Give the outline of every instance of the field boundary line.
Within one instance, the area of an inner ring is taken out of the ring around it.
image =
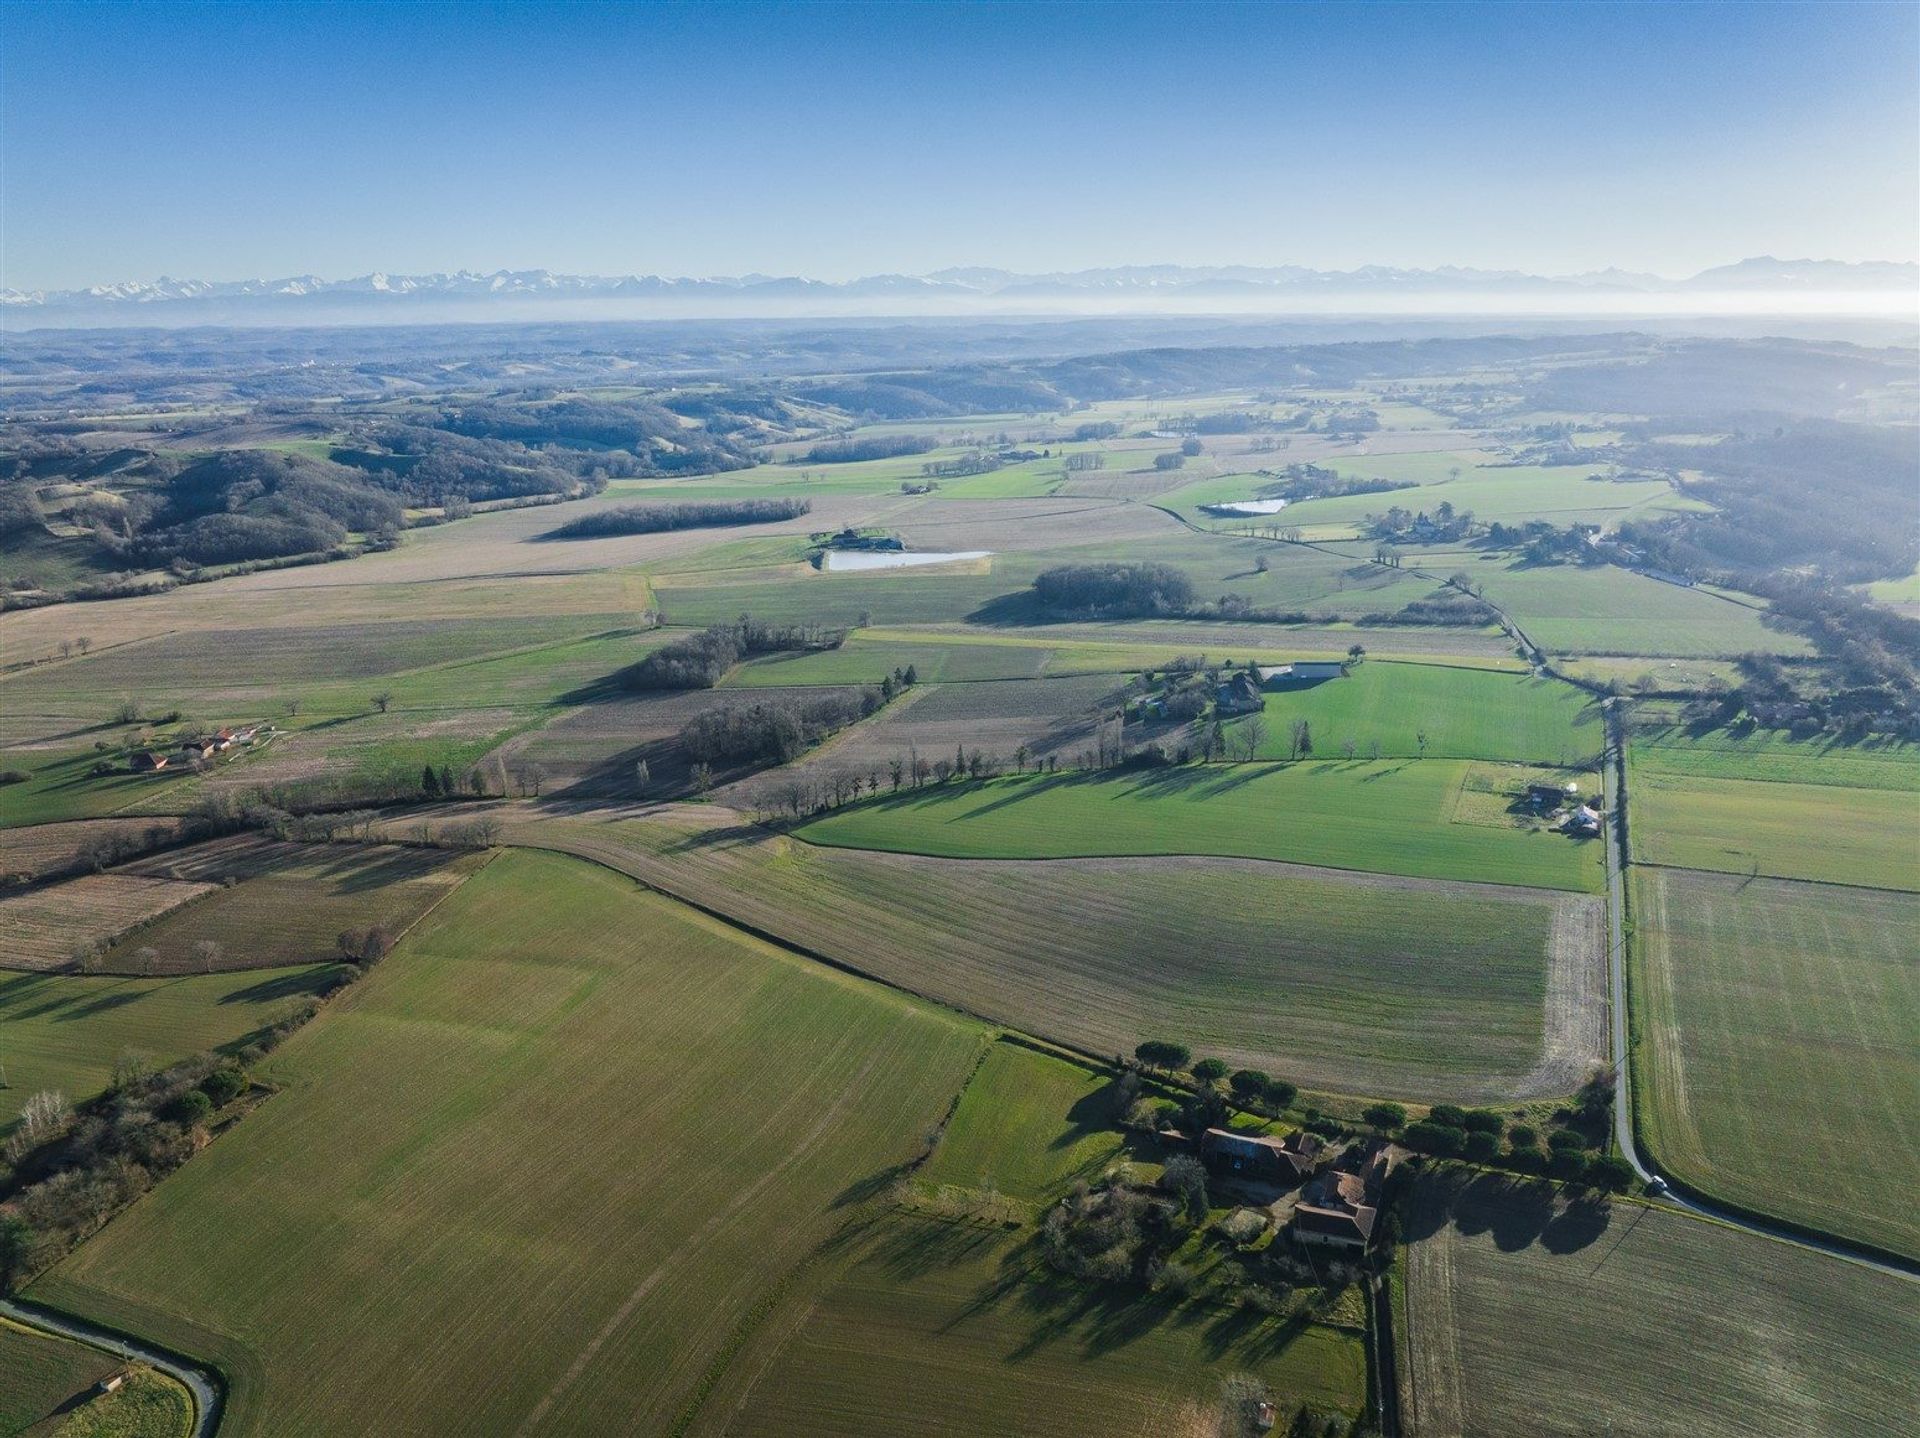
[[[644,875],[622,867],[602,854],[571,848],[552,840],[509,840],[505,846],[554,853],[595,864],[736,931],[793,956],[863,980],[984,1026],[1005,1038],[1020,1033],[998,1019],[880,975],[844,959],[838,959],[682,893],[656,875]],[[1065,1042],[1043,1036],[1034,1036],[1037,1042],[1057,1047],[1068,1058],[1103,1069],[1111,1067],[1110,1058]]]
[[[1157,859],[1203,860],[1214,859],[1267,864],[1296,869],[1317,869],[1328,873],[1447,885],[1455,884],[1481,889],[1516,889],[1532,893],[1599,897],[1605,889],[1568,888],[1555,885],[1496,884],[1485,880],[1451,880],[1326,864],[1310,865],[1265,856],[1235,852],[1196,852],[1188,851],[1055,853],[1037,857],[1009,856],[956,855],[909,848],[880,849],[869,846],[823,842],[809,838],[795,830],[785,832],[785,837],[817,849],[902,855],[909,857],[988,864],[1039,864],[1124,859],[1152,860]]]
[[[1907,889],[1787,875],[1758,873],[1747,870],[1729,870],[1709,869],[1645,859],[1631,859],[1625,867],[1657,869],[1679,873],[1763,881],[1772,883],[1799,884],[1866,894],[1920,895],[1920,889]],[[1726,782],[1768,783],[1761,780],[1745,781],[1731,780]]]

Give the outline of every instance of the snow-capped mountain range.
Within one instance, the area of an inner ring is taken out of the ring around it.
[[[1415,269],[1372,266],[1337,272],[1294,266],[1138,266],[1031,274],[981,267],[952,268],[918,276],[886,274],[839,282],[757,274],[702,278],[565,275],[543,270],[462,271],[412,275],[377,273],[334,281],[311,275],[232,281],[161,279],[55,291],[0,290],[0,306],[24,323],[297,323],[304,318],[485,318],[489,309],[525,313],[531,301],[544,313],[564,314],[567,301],[599,300],[683,314],[737,315],[970,312],[1205,305],[1274,307],[1348,299],[1374,306],[1397,297],[1461,300],[1558,296],[1564,301],[1628,297],[1748,294],[1873,294],[1920,296],[1920,264],[1758,258],[1674,280],[1616,269],[1558,276],[1458,267]]]

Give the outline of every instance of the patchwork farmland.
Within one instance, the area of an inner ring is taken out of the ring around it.
[[[704,805],[643,819],[557,818],[511,826],[509,840],[587,855],[706,907],[904,988],[1095,1053],[1125,1052],[1150,1035],[1174,1037],[1234,1062],[1271,1067],[1315,1089],[1460,1101],[1570,1091],[1606,1056],[1599,901],[1549,890],[1461,886],[1222,859],[1117,859],[1031,863],[946,860],[819,847],[714,824]]]
[[[443,1433],[477,1402],[527,1432],[669,1426],[696,1397],[700,1378],[762,1294],[838,1227],[834,1199],[911,1155],[963,1080],[984,1037],[974,1026],[738,937],[608,872],[566,858],[510,855],[468,882],[379,969],[281,1050],[271,1069],[285,1091],[31,1290],[34,1296],[218,1360],[233,1383],[223,1433],[280,1433],[346,1424],[393,1433]],[[675,1164],[608,1165],[614,1153],[681,1153]],[[365,1272],[406,1301],[370,1306]],[[410,1339],[426,1325],[454,1338],[422,1353]],[[758,1148],[769,1156],[760,1172],[742,1177],[736,1155]]]
[[[3,441],[10,522],[0,680],[0,1162],[0,1287],[178,1351],[214,1371],[228,1400],[217,1438],[284,1433],[1263,1433],[1833,1435],[1908,1429],[1916,1144],[1920,836],[1909,635],[1869,601],[1914,572],[1887,522],[1837,561],[1817,546],[1846,540],[1910,386],[1891,349],[1620,335],[1204,346],[910,368],[903,357],[963,341],[919,325],[702,338],[699,325],[441,351],[431,333],[274,339],[331,353],[301,379],[351,376],[352,393],[263,404],[183,358],[177,384],[225,396],[201,406],[63,380],[64,350],[9,380],[31,449]],[[227,471],[366,491],[391,529],[344,525],[339,552],[125,571],[181,473],[214,486],[218,527],[258,520]],[[1788,582],[1718,545],[1755,535],[1756,494],[1809,519]],[[0,1415],[44,1432],[57,1397],[0,1328]],[[1662,415],[1648,396],[1676,364],[1720,373],[1739,413]],[[698,506],[698,528],[553,538],[637,503]],[[1743,407],[1784,387],[1846,416],[1759,423]],[[1880,1270],[1754,1232],[1766,1217],[1879,1256]],[[1077,331],[1008,329],[963,342],[1018,354]],[[1686,1217],[1651,1173],[1729,1209],[1725,1225]],[[1286,489],[1285,510],[1235,518],[1202,507]],[[196,738],[264,723],[263,742],[196,756]],[[1610,1036],[1612,956],[1623,954],[1625,1052]],[[955,555],[964,560],[857,571],[835,560]],[[1246,672],[1317,661],[1311,684]]]

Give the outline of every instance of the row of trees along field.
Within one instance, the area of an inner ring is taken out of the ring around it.
[[[734,623],[712,626],[694,635],[668,643],[619,673],[619,684],[631,690],[703,689],[712,687],[736,664],[746,658],[773,653],[836,649],[846,640],[846,630],[811,624],[771,624],[744,614]]]
[[[638,534],[694,528],[769,523],[801,517],[811,511],[811,501],[803,499],[772,498],[764,499],[620,505],[576,517],[551,530],[546,538],[573,539]]]

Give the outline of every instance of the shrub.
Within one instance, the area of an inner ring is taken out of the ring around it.
[[[1534,1149],[1538,1144],[1538,1134],[1532,1125],[1521,1123],[1512,1126],[1508,1131],[1509,1142],[1516,1151]]]
[[[27,771],[9,768],[0,771],[0,785],[9,785],[27,782],[31,776]]]
[[[1450,1104],[1437,1104],[1431,1108],[1428,1117],[1430,1122],[1458,1129],[1466,1127],[1466,1111],[1461,1107]]]
[[[1504,1119],[1496,1112],[1484,1109],[1474,1109],[1466,1112],[1464,1116],[1464,1127],[1471,1132],[1482,1132],[1498,1135],[1504,1127]]]
[[[1549,1161],[1548,1170],[1553,1177],[1570,1182],[1577,1182],[1584,1178],[1588,1170],[1588,1158],[1584,1152],[1576,1150],[1561,1150],[1555,1152]]]
[[[247,1077],[240,1067],[229,1065],[214,1070],[201,1081],[200,1088],[215,1108],[222,1107],[236,1097],[247,1087]]]
[[[211,1116],[214,1108],[213,1101],[206,1092],[196,1088],[186,1090],[169,1101],[161,1110],[162,1116],[172,1122],[188,1127],[203,1123]]]
[[[1611,1154],[1596,1157],[1589,1163],[1586,1176],[1589,1183],[1608,1192],[1624,1192],[1634,1182],[1635,1174],[1630,1163],[1622,1156]]]
[[[1269,1220],[1263,1211],[1250,1208],[1238,1208],[1218,1223],[1217,1230],[1223,1238],[1237,1245],[1243,1245],[1256,1241],[1266,1230]]]
[[[1173,1157],[1166,1164],[1160,1179],[1160,1188],[1182,1198],[1188,1217],[1196,1223],[1205,1218],[1208,1205],[1206,1172],[1199,1160],[1189,1155],[1181,1154]]]
[[[1580,1152],[1588,1148],[1588,1141],[1583,1135],[1573,1129],[1558,1129],[1548,1135],[1548,1149],[1555,1154],[1567,1152]]]
[[[1408,1125],[1404,1132],[1404,1142],[1415,1148],[1444,1157],[1458,1156],[1464,1148],[1465,1136],[1460,1128],[1425,1120]]]

